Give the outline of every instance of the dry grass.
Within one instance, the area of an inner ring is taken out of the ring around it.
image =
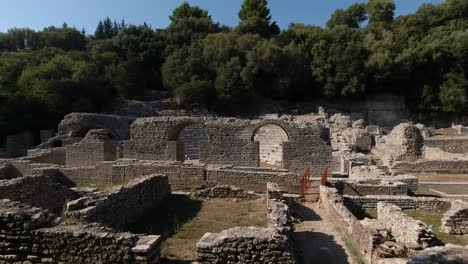
[[[162,246],[162,256],[168,263],[192,260],[196,260],[196,244],[201,237],[207,232],[216,233],[220,231],[238,226],[266,226],[266,203],[264,199],[252,200],[243,200],[236,202],[231,199],[194,200],[185,196],[174,196],[155,212],[151,215],[145,217],[145,221],[136,225],[139,228],[135,228],[131,231],[162,235],[166,238]]]

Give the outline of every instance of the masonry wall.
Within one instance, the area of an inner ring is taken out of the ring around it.
[[[96,200],[91,200],[84,198],[74,201],[68,203],[66,216],[81,219],[90,222],[96,222],[119,229],[125,229],[128,225],[133,223],[140,219],[147,211],[155,208],[171,193],[171,188],[168,182],[167,176],[159,175],[153,175],[135,180],[123,186],[116,187],[104,194],[100,194],[104,198]]]
[[[198,263],[254,263],[297,263],[295,256],[293,244],[290,237],[292,232],[292,222],[289,213],[288,206],[283,202],[270,200],[268,209],[268,228],[250,227],[237,227],[223,231],[219,233],[207,233],[201,238],[197,244]]]
[[[62,210],[66,201],[76,199],[80,197],[78,193],[63,185],[52,177],[44,175],[37,176],[28,176],[16,178],[8,180],[0,180],[0,199],[7,199],[24,203],[35,207],[39,207],[49,209],[53,212],[59,214]]]
[[[443,139],[433,138],[425,139],[424,141],[424,145],[428,147],[436,147],[446,152],[453,153],[468,153],[468,138],[464,137],[466,138],[459,138],[461,139],[453,138],[441,138]]]
[[[450,208],[450,200],[446,199],[431,197],[417,197],[403,196],[381,195],[370,195],[368,196],[344,196],[344,201],[347,206],[353,208],[354,206],[358,206],[357,210],[358,209],[377,209],[377,205],[379,202],[383,202],[396,205],[397,206],[404,210],[411,209],[416,209],[429,211],[438,210],[444,210]]]
[[[234,167],[222,167],[220,168],[207,168],[207,182],[214,185],[228,185],[263,193],[265,191],[265,187],[268,182],[273,182],[278,183],[279,187],[285,192],[296,193],[300,192],[300,182],[301,176],[290,172],[267,169],[244,168]]]
[[[93,166],[98,164],[104,161],[111,161],[116,160],[116,141],[103,141],[101,142],[94,142],[80,143],[66,146],[66,162],[67,166],[75,167],[82,166]]]
[[[436,243],[436,239],[431,229],[423,223],[408,216],[397,206],[390,204],[379,202],[377,205],[378,220],[386,226],[391,232],[397,242],[402,243],[407,247],[414,250],[423,249],[432,246]]]
[[[62,147],[57,147],[59,148],[41,149],[28,150],[28,155],[25,159],[32,161],[30,162],[39,163],[44,163],[61,165],[65,165],[66,163],[66,149]]]
[[[118,263],[134,263],[138,264],[149,263],[153,264],[159,262],[161,240],[159,236],[141,236],[128,233],[122,233],[96,225],[71,225],[50,227],[54,224],[54,216],[47,211],[8,200],[0,200],[0,257],[0,263],[101,263],[105,264]]]
[[[341,232],[353,245],[358,251],[358,253],[365,262],[369,264],[374,262],[372,262],[376,247],[380,242],[380,236],[377,231],[362,225],[358,219],[354,215],[344,204],[343,196],[340,195],[336,189],[322,186],[320,188],[320,198],[325,209],[335,221]]]
[[[442,219],[442,229],[447,233],[451,234],[464,235],[468,234],[468,203],[460,200],[454,200],[452,204],[451,208],[445,213]]]
[[[322,174],[325,168],[330,167],[332,158],[328,131],[318,123],[296,123],[278,119],[268,120],[249,120],[229,118],[166,117],[165,117],[137,119],[131,126],[131,140],[125,142],[124,149],[124,157],[145,160],[173,161],[181,159],[178,149],[180,150],[179,137],[185,127],[196,126],[200,127],[201,136],[200,140],[199,157],[201,163],[212,165],[228,165],[254,167],[259,166],[260,145],[254,138],[255,133],[263,126],[274,125],[280,126],[288,135],[289,141],[283,144],[283,168],[302,174],[308,166],[312,165],[314,177]]]
[[[461,160],[447,161],[439,160],[441,161],[435,160],[423,160],[416,162],[403,162],[395,164],[391,169],[395,172],[415,173],[420,172],[429,172],[451,174],[464,174],[468,173],[468,160]]]
[[[364,182],[356,181],[345,181],[341,180],[329,181],[330,186],[334,187],[338,190],[340,194],[345,195],[359,196],[374,195],[408,195],[409,191],[409,188],[407,184],[399,181],[385,182],[377,179],[373,181],[362,181]]]

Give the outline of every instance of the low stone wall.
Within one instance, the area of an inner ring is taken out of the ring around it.
[[[381,243],[382,238],[378,231],[369,227],[364,226],[344,204],[343,196],[340,195],[336,189],[323,186],[320,186],[320,201],[329,215],[335,220],[337,225],[341,232],[353,245],[357,249],[359,254],[364,261],[369,264],[374,263],[373,260],[376,248],[379,243]]]
[[[418,177],[407,175],[401,175],[399,176],[379,176],[371,178],[358,178],[354,179],[346,178],[341,179],[339,178],[332,178],[328,179],[328,185],[335,188],[343,195],[362,196],[369,195],[408,195],[417,192],[418,184]]]
[[[281,170],[275,170],[271,169],[267,170],[256,170],[256,168],[228,167],[215,168],[210,166],[207,170],[207,181],[214,184],[235,186],[237,187],[264,193],[265,191],[265,185],[269,182],[276,182],[283,191],[292,193],[296,193],[300,192],[300,181],[301,177],[297,174]]]
[[[48,209],[55,213],[60,213],[63,209],[64,205],[67,201],[76,199],[80,197],[78,193],[71,189],[65,186],[54,177],[46,175],[41,175],[37,176],[28,176],[16,178],[8,180],[0,180],[0,199],[8,199],[21,202],[29,205]]]
[[[468,137],[465,137],[461,138],[431,138],[424,140],[424,146],[431,147],[436,147],[446,152],[453,153],[468,153]]]
[[[418,197],[402,196],[380,195],[371,195],[367,196],[344,196],[344,201],[347,206],[351,208],[356,206],[360,209],[377,209],[377,205],[379,202],[383,202],[396,205],[397,206],[404,210],[410,209],[414,209],[426,211],[441,210],[445,210],[450,208],[450,200],[446,199],[431,197]]]
[[[84,142],[66,146],[66,164],[73,167],[82,166],[93,166],[98,164],[104,161],[113,161],[117,159],[116,142],[112,140],[105,140],[107,141],[95,142]]]
[[[49,164],[66,165],[66,149],[63,147],[57,147],[59,148],[39,149],[28,150],[28,156],[23,159],[28,160],[34,163],[45,163]]]
[[[102,263],[108,264],[119,263],[154,264],[159,262],[161,240],[159,236],[141,236],[128,233],[122,233],[96,225],[71,225],[50,227],[55,224],[53,215],[46,210],[32,207],[8,200],[0,200],[0,247],[0,263]]]
[[[198,263],[285,263],[297,263],[295,257],[293,244],[290,237],[293,230],[293,225],[289,213],[289,207],[283,202],[270,200],[268,204],[268,228],[250,227],[237,227],[223,231],[219,233],[207,233],[197,242]]]
[[[234,198],[251,199],[258,198],[258,195],[251,191],[247,191],[247,190],[231,186],[227,186],[223,185],[224,186],[217,186],[210,188],[198,191],[196,194],[197,197],[208,198]]]
[[[402,212],[401,208],[394,205],[380,202],[377,205],[378,220],[386,226],[391,232],[396,241],[403,244],[410,249],[417,250],[429,247],[435,244],[436,240],[435,236],[430,228],[420,221],[414,219]]]
[[[156,235],[146,236],[137,235],[129,233],[123,233],[97,225],[86,226],[80,225],[67,225],[41,229],[33,232],[33,247],[37,247],[41,252],[45,253],[41,260],[47,263],[118,263],[125,264],[129,263],[142,264],[155,264],[160,262],[160,253],[161,237]]]
[[[140,219],[147,211],[156,207],[164,199],[170,194],[171,188],[168,182],[167,176],[159,175],[151,175],[134,181],[124,186],[115,187],[105,193],[101,193],[97,199],[89,198],[84,198],[67,203],[67,209],[66,216],[81,219],[88,222],[98,222],[115,228],[122,229],[126,228],[129,224],[133,223]]]
[[[432,172],[436,173],[453,174],[468,174],[468,160],[455,160],[451,161],[441,160],[421,160],[416,162],[403,162],[395,164],[391,169],[395,173],[403,172],[404,173]]]
[[[451,208],[445,213],[442,219],[442,229],[446,232],[450,234],[464,235],[468,233],[468,203],[460,200],[454,200],[452,204]]]
[[[276,232],[277,230],[254,227],[238,227],[230,229],[217,233],[206,233],[197,244],[198,259],[198,263],[204,264],[215,263],[272,263],[291,264],[296,263],[293,250],[287,237]]]

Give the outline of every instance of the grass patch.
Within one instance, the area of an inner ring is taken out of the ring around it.
[[[207,232],[216,233],[223,230],[239,226],[253,226],[266,227],[267,223],[266,203],[264,199],[252,200],[242,200],[234,203],[232,199],[223,199],[195,200],[183,195],[172,195],[170,198],[152,213],[144,217],[142,222],[135,225],[131,230],[132,232],[162,235],[165,239],[162,245],[162,256],[166,262],[196,260],[196,244],[201,237]]]
[[[431,212],[412,210],[405,210],[404,212],[409,216],[413,218],[421,221],[427,225],[432,227],[433,231],[438,239],[440,239],[443,243],[448,244],[448,243],[462,245],[468,245],[468,235],[461,236],[457,235],[451,235],[446,233],[442,231],[441,226],[441,220],[443,216],[444,212],[438,211]]]

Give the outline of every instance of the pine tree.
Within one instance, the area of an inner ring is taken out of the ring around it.
[[[101,19],[98,23],[97,27],[95,31],[94,36],[97,39],[105,39],[104,26],[102,21]]]
[[[244,0],[238,15],[241,21],[237,29],[242,33],[249,33],[258,34],[262,36],[269,36],[274,35],[279,33],[279,28],[275,22],[271,23],[271,16],[267,0]]]

